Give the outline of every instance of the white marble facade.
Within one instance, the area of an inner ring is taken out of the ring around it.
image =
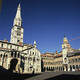
[[[36,42],[35,40],[33,45],[29,44],[24,44],[23,41],[23,34],[24,30],[22,26],[21,12],[21,8],[19,3],[19,7],[18,5],[16,16],[15,15],[13,26],[11,32],[11,38],[9,43],[7,40],[0,40],[0,66],[2,66],[7,69],[11,68],[10,67],[10,62],[12,59],[16,59],[18,62],[16,66],[16,70],[15,68],[14,72],[23,73],[23,74],[26,73],[34,73],[32,72],[36,73],[40,73],[41,71],[41,60],[40,51],[37,49]]]

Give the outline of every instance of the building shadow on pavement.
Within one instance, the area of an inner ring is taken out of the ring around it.
[[[38,74],[22,74],[14,73],[8,70],[7,70],[4,68],[0,66],[0,80],[24,80],[34,76],[40,75]]]
[[[26,79],[36,76],[41,74],[34,74],[34,72],[31,74],[23,74],[17,73],[13,73],[13,69],[14,71],[16,67],[15,67],[17,63],[17,60],[15,59],[10,62],[10,66],[9,70],[6,69],[1,66],[0,67],[0,80],[28,80]],[[60,74],[57,76],[46,79],[47,80],[80,80],[80,75],[66,74],[68,73],[64,74]],[[14,64],[14,62],[15,62],[15,63]],[[76,73],[76,72],[75,71],[75,73]],[[45,74],[45,73],[44,72],[44,74]],[[53,76],[54,76],[54,75],[53,74]],[[38,79],[37,78],[37,80],[38,80]],[[39,80],[40,80],[40,79],[39,78]]]
[[[66,74],[62,74],[48,79],[45,80],[80,80],[80,75],[76,75]]]

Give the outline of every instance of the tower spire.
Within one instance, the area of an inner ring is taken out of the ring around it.
[[[14,17],[13,27],[11,31],[11,37],[10,42],[16,44],[22,45],[23,43],[23,34],[24,30],[22,26],[22,22],[21,13],[21,8],[20,3],[19,3],[16,14],[15,19]]]
[[[16,14],[16,17],[15,15],[13,26],[17,25],[18,26],[22,26],[22,22],[21,15],[21,8],[20,3],[19,3]]]

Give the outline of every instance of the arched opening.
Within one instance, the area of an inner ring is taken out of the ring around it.
[[[73,69],[75,69],[75,65],[73,65]]]
[[[17,57],[17,52],[15,52],[14,55],[14,57]]]
[[[11,52],[11,57],[13,57],[13,52]]]
[[[59,70],[60,72],[60,68],[59,66]]]
[[[58,69],[59,72],[59,65],[57,69]]]
[[[44,73],[45,71],[45,66],[43,69]]]
[[[62,71],[64,71],[64,67],[62,67]]]
[[[79,68],[78,65],[76,65],[76,69],[78,72]]]
[[[7,54],[6,57],[7,59]]]
[[[45,71],[47,71],[47,67],[45,67]]]
[[[54,68],[53,66],[53,70],[54,72]]]
[[[5,54],[4,57],[5,59]]]
[[[63,71],[63,67],[61,67],[61,71]]]
[[[56,71],[56,67],[54,67],[54,71]]]
[[[58,71],[58,67],[56,67],[56,71]]]
[[[53,71],[53,68],[51,66],[51,71]]]
[[[66,63],[64,66],[64,71],[68,71],[68,65]]]
[[[47,66],[47,72],[49,70]]]
[[[64,71],[64,67],[62,67],[62,71]]]
[[[48,70],[49,72],[50,70],[50,66]]]
[[[72,68],[70,64],[70,71],[72,71]]]
[[[13,58],[10,62],[10,66],[9,71],[12,72],[15,70],[16,72],[16,66],[18,62],[18,60],[14,58],[14,60]]]

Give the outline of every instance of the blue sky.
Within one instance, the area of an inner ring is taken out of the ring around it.
[[[38,49],[42,52],[40,53],[49,52],[55,52],[56,50],[61,51],[62,48],[61,47],[63,40],[64,35],[66,35],[68,39],[69,40],[70,40],[79,36],[80,36],[80,0],[22,0],[21,4],[22,12],[22,16],[24,32],[24,43],[34,44],[33,43],[33,41],[36,40],[37,42]],[[13,26],[13,22],[16,12],[16,11],[18,4],[19,0],[2,0],[2,6],[0,14],[0,40],[2,40],[6,39],[10,40],[11,29]],[[79,39],[69,42],[71,44],[72,48],[79,49],[80,47],[80,39]]]

